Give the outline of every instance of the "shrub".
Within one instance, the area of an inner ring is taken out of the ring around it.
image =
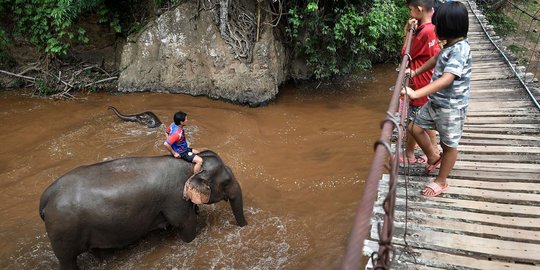
[[[402,26],[408,16],[408,12],[403,2],[398,0],[352,1],[327,1],[321,2],[312,0],[307,2],[301,1],[290,1],[287,6],[288,16],[286,32],[293,41],[293,49],[296,55],[305,59],[314,71],[315,78],[322,79],[347,74],[356,69],[365,69],[370,67],[372,63],[384,61],[391,59],[396,59],[403,40]]]

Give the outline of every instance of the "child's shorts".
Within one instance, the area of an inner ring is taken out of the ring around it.
[[[464,124],[466,116],[467,108],[459,109],[451,109],[443,108],[433,105],[429,100],[418,112],[415,119],[415,124],[425,129],[433,129],[439,132],[440,139],[446,146],[454,148],[458,147],[461,136],[462,136]]]
[[[409,105],[408,110],[408,120],[412,122],[415,119],[418,112],[422,107],[422,106]]]
[[[187,161],[192,163],[196,155],[193,153],[191,148],[188,148],[188,150],[184,152],[180,153],[181,158]]]

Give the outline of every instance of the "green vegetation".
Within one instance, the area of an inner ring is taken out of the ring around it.
[[[357,0],[353,1],[337,0],[329,1],[307,0],[276,1],[268,0],[273,5],[282,4],[285,12],[284,18],[280,23],[288,38],[288,43],[295,55],[304,58],[314,72],[315,78],[322,79],[347,74],[354,70],[368,68],[374,63],[397,59],[403,38],[401,29],[409,14],[402,0]],[[10,40],[25,40],[39,49],[47,63],[52,59],[66,57],[73,45],[89,42],[85,29],[81,27],[78,21],[92,15],[98,15],[100,23],[109,25],[111,30],[124,37],[140,30],[146,22],[161,10],[170,8],[188,0],[31,0],[0,0],[0,12],[4,15],[0,22],[0,61],[4,61],[3,52]],[[216,5],[219,0],[212,0]]]
[[[495,12],[493,13],[488,13],[486,16],[487,20],[493,25],[494,29],[499,35],[504,36],[514,32],[517,28],[517,22],[516,22],[511,18],[503,13],[499,13]]]
[[[97,13],[100,23],[108,24],[114,32],[126,35],[134,31],[143,20],[149,17],[149,12],[148,6],[159,7],[179,2],[178,0],[148,0],[144,1],[128,0],[110,1],[104,0],[0,0],[0,12],[4,17],[0,22],[0,53],[9,40],[5,30],[10,27],[15,26],[12,35],[23,38],[35,46],[48,57],[66,56],[71,46],[76,43],[85,43],[89,42],[85,29],[77,25],[79,19],[89,14]]]
[[[313,68],[315,77],[321,79],[347,74],[354,70],[369,68],[373,62],[378,62],[396,58],[403,42],[402,27],[408,15],[404,2],[400,0],[348,1],[317,1],[311,0],[306,1],[298,0],[286,3],[288,12],[286,32],[292,40],[292,45],[296,54],[305,58],[310,67]]]
[[[484,0],[479,2],[480,5],[486,18],[493,27],[496,33],[503,38],[503,43],[516,59],[515,61],[520,65],[527,65],[534,51],[538,49],[536,45],[539,39],[539,35],[537,31],[539,24],[537,19],[540,8],[540,3],[534,0],[529,0],[513,1],[512,4],[505,0]],[[536,16],[535,20],[531,16]]]

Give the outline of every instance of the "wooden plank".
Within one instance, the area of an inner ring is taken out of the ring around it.
[[[529,141],[536,141],[540,142],[540,136],[519,135],[505,134],[483,134],[473,133],[463,132],[462,137],[463,138],[475,138],[492,139],[509,140],[522,141],[520,140]]]
[[[484,180],[488,179],[492,181],[507,181],[512,180],[526,182],[535,182],[539,181],[539,175],[536,173],[526,173],[504,172],[494,172],[486,170],[469,170],[453,169],[450,176],[455,177],[473,179]]]
[[[504,146],[504,145],[511,146],[540,146],[540,141],[519,140],[512,140],[490,139],[485,139],[471,138],[473,139],[465,138],[461,138],[459,143],[461,144],[459,145],[495,145]]]
[[[452,187],[460,187],[481,188],[495,190],[506,191],[504,192],[511,191],[540,191],[540,181],[536,183],[518,182],[514,181],[502,182],[496,182],[484,181],[450,178],[446,179],[451,183]],[[540,221],[539,224],[540,227]]]
[[[494,171],[519,172],[525,172],[540,173],[540,164],[532,163],[533,161],[530,163],[515,163],[495,162],[491,162],[477,161],[473,162],[469,161],[460,161],[455,164],[455,168],[466,168],[488,170]]]
[[[522,242],[478,237],[478,236],[437,231],[431,230],[427,227],[419,228],[412,228],[412,226],[407,228],[407,241],[408,245],[414,248],[420,248],[443,252],[451,252],[455,254],[466,255],[471,255],[475,257],[482,257],[506,261],[513,261],[535,263],[540,263],[540,257],[536,255],[540,249],[540,244],[534,243],[526,243]],[[393,243],[404,245],[403,235],[405,231],[402,227],[397,227],[394,231]],[[371,232],[371,238],[378,239],[377,229],[373,226]]]
[[[405,251],[405,246],[396,244],[395,246],[399,254],[400,264],[404,264],[408,263],[414,265],[414,267],[406,268],[395,268],[398,269],[416,269],[417,266],[423,266],[428,265],[434,267],[440,267],[444,269],[471,269],[469,268],[491,270],[496,269],[529,270],[540,269],[540,266],[520,264],[512,263],[513,262],[497,261],[492,259],[471,257],[452,254],[451,253],[408,247],[408,249],[412,249],[413,255]],[[366,249],[371,250],[378,250],[378,243],[374,241],[369,241],[370,243],[365,244]]]
[[[422,216],[425,215],[441,216],[442,217],[467,221],[481,222],[487,224],[492,224],[498,226],[512,226],[518,228],[527,228],[538,229],[540,225],[537,217],[523,217],[505,216],[482,213],[460,210],[437,208],[425,208],[422,203],[411,201],[406,202],[406,200],[402,198],[397,198],[396,202],[396,206],[400,206],[404,209],[406,203],[410,210],[414,211],[414,215]]]
[[[439,265],[437,261],[442,261],[450,263],[453,265],[466,268],[469,268],[473,266],[477,269],[487,269],[491,270],[500,269],[525,270],[529,270],[540,269],[540,266],[520,264],[513,263],[500,261],[494,261],[492,258],[488,259],[484,258],[484,259],[469,257],[427,250],[419,250],[421,258],[426,261],[431,262],[435,262],[428,265]]]
[[[439,268],[422,265],[414,264],[406,262],[401,262],[405,265],[397,264],[393,263],[391,267],[393,267],[390,269],[400,270],[404,269],[411,270],[409,269],[422,270],[432,270],[441,269],[443,268]],[[371,240],[366,240],[364,244],[364,248],[363,253],[366,256],[370,257],[372,253],[378,251],[379,248],[378,243]],[[368,260],[365,269],[367,269],[371,270],[375,269],[371,260]]]
[[[410,202],[414,201],[418,207],[429,208],[439,208],[464,210],[477,212],[495,215],[518,214],[529,217],[533,217],[537,219],[537,224],[540,219],[540,206],[523,205],[503,203],[493,202],[475,201],[463,199],[458,199],[450,198],[451,195],[460,195],[460,192],[464,192],[465,189],[457,187],[455,188],[450,187],[442,196],[429,198],[420,195],[421,186],[415,192],[413,192],[414,188],[411,188],[411,192],[408,192]],[[400,198],[405,197],[405,191],[397,190]],[[488,193],[490,194],[500,193],[501,192],[493,191]],[[386,191],[386,187],[382,186]],[[382,197],[381,200],[385,200]],[[517,201],[511,201],[515,203]]]
[[[540,147],[530,147],[508,146],[476,146],[464,145],[458,147],[458,150],[464,152],[473,152],[496,153],[529,153],[540,154]]]
[[[490,213],[494,215],[503,214],[510,214],[514,215],[519,214],[533,217],[540,218],[540,207],[538,206],[514,205],[510,204],[475,201],[464,200],[442,197],[434,197],[427,200],[422,203],[427,207],[439,207],[443,205],[447,208],[449,207],[456,208],[473,210],[485,213]],[[453,192],[451,188],[446,192],[446,195],[453,194],[457,194]],[[422,196],[418,195],[422,199],[426,199]]]
[[[481,117],[502,116],[526,116],[536,112],[531,109],[528,109],[524,110],[506,110],[486,111],[468,111],[467,114],[467,118],[472,117]]]
[[[493,95],[493,93],[483,92],[478,92],[480,93],[475,93],[470,95],[469,100],[470,103],[477,101],[482,101],[487,99],[494,100],[499,100],[498,98]],[[512,92],[500,93],[500,95],[508,95],[509,97],[503,101],[522,101],[528,98],[528,97],[521,93],[517,91],[516,92]]]
[[[413,188],[408,192],[402,188],[398,188],[396,192],[397,196],[396,201],[402,200],[404,206],[403,197],[408,199],[407,203],[416,203],[416,207],[433,208],[448,208],[471,211],[471,210],[477,213],[489,213],[494,215],[509,214],[517,214],[529,217],[540,218],[540,206],[521,205],[504,203],[492,202],[474,201],[463,199],[450,198],[452,195],[460,195],[454,191],[462,191],[462,188],[457,188],[453,191],[452,185],[448,190],[439,197],[428,198],[420,195],[420,188],[416,189],[416,193]],[[380,182],[379,192],[385,193],[384,191],[388,190],[388,179],[383,178]],[[377,201],[379,205],[384,201],[384,197],[380,196]],[[536,221],[538,227],[540,222]]]
[[[498,227],[512,227],[518,229],[530,230],[536,232],[540,231],[540,226],[538,223],[538,218],[531,218],[499,216],[489,214],[477,213],[466,211],[446,209],[430,208],[425,208],[413,201],[408,202],[408,207],[406,209],[404,204],[405,200],[401,199],[397,201],[396,207],[397,211],[403,211],[408,208],[408,219],[433,217],[434,218],[456,220],[460,222],[476,223],[486,225],[492,225]],[[377,209],[374,209],[374,213],[381,214],[382,209]]]
[[[477,117],[467,118],[466,120],[467,124],[492,124],[490,123],[496,124],[494,123],[503,124],[509,124],[513,123],[522,124],[536,124],[536,125],[540,124],[540,117],[534,116],[501,116],[497,117]]]
[[[449,182],[450,187],[446,193],[452,195],[456,195],[463,200],[472,199],[471,197],[481,197],[485,202],[489,201],[494,202],[507,204],[524,205],[528,206],[533,205],[540,206],[540,194],[528,193],[521,191],[512,191],[490,190],[478,188],[454,186],[453,182]],[[421,183],[416,183],[414,184],[410,183],[410,188],[415,189],[419,191],[422,190],[426,182]],[[540,218],[540,211],[538,214]]]
[[[486,258],[478,258],[470,256],[457,255],[444,252],[413,248],[411,247],[414,254],[414,257],[404,250],[406,248],[402,245],[394,244],[398,255],[396,259],[400,260],[398,265],[394,265],[392,269],[426,269],[422,267],[440,267],[440,269],[470,269],[472,265],[476,269],[487,269],[491,270],[496,269],[512,269],[519,270],[540,269],[540,266],[517,264],[509,262],[493,260],[489,260]],[[378,242],[371,240],[366,240],[365,245],[365,255],[369,255],[378,249]],[[365,268],[369,270],[373,268]]]
[[[498,83],[497,84],[493,84],[493,82],[489,81],[479,81],[471,82],[471,88],[474,89],[489,89],[493,88],[494,89],[504,87],[509,87],[514,88],[523,89],[521,83],[516,80],[507,80],[503,81],[496,82]],[[475,91],[477,90],[473,90],[471,91]]]
[[[526,100],[522,101],[498,101],[500,102],[494,101],[480,101],[470,102],[469,107],[469,109],[490,108],[500,109],[501,108],[514,108],[531,107],[533,103],[531,102],[533,101]]]
[[[540,128],[523,128],[517,127],[513,128],[509,127],[507,128],[483,126],[478,126],[472,125],[468,126],[466,122],[464,130],[468,132],[484,133],[489,134],[537,134],[540,132]]]
[[[513,77],[509,74],[479,74],[479,75],[471,77],[471,81],[486,80],[504,80],[512,78]]]
[[[472,112],[499,112],[510,111],[508,112],[519,110],[524,108],[525,107],[531,108],[532,107],[532,103],[531,101],[531,106],[527,106],[517,107],[518,106],[510,107],[493,107],[489,106],[477,107],[474,104],[474,100],[469,101],[469,105],[467,113]]]
[[[464,222],[461,220],[448,219],[444,217],[432,216],[424,215],[411,217],[412,213],[410,210],[408,214],[403,211],[396,211],[394,215],[395,217],[394,227],[401,228],[405,228],[405,221],[407,216],[407,228],[420,231],[427,230],[442,230],[446,232],[460,235],[465,234],[476,236],[509,241],[526,242],[533,243],[534,239],[538,239],[535,244],[540,244],[540,232],[537,228],[523,229],[512,228],[489,225],[476,223]],[[378,207],[374,212],[381,221],[384,216],[384,211],[382,207]]]
[[[518,95],[521,99],[525,99],[526,98],[526,94],[524,90],[520,88],[515,87],[511,88],[498,86],[493,86],[489,88],[488,88],[484,86],[476,86],[476,88],[472,88],[471,92],[471,96],[472,96],[479,93],[484,94],[490,94],[495,98],[500,99],[501,95],[500,94],[502,93],[507,94]],[[506,98],[510,98],[512,97],[508,97]]]
[[[513,155],[501,154],[492,154],[486,153],[482,154],[470,153],[458,153],[458,161],[476,161],[480,160],[485,161],[501,162],[514,163],[529,162],[537,160],[538,156],[534,154]]]
[[[442,232],[423,230],[425,231],[408,230],[410,243],[421,243],[419,247],[425,247],[453,249],[465,253],[476,253],[485,254],[492,258],[497,256],[501,259],[511,259],[525,262],[540,263],[539,257],[540,251],[540,244],[520,243],[508,241],[484,238],[466,235],[455,235]]]
[[[533,130],[534,129],[538,129],[540,132],[540,126],[537,124],[518,124],[520,123],[514,124],[508,123],[504,124],[498,123],[478,124],[470,124],[466,122],[465,121],[465,126],[468,128],[495,128],[493,127],[504,129],[509,129],[507,128],[516,129],[529,129]]]

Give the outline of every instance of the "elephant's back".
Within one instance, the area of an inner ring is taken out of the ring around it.
[[[108,202],[114,198],[122,198],[160,189],[167,188],[167,185],[176,185],[177,183],[167,183],[168,179],[166,176],[172,173],[177,173],[181,174],[187,170],[178,160],[167,156],[156,156],[154,157],[136,157],[122,158],[78,167],[68,172],[53,182],[42,194],[40,201],[40,216],[47,204],[60,204],[65,203],[70,204],[76,201],[82,205],[101,199]]]

